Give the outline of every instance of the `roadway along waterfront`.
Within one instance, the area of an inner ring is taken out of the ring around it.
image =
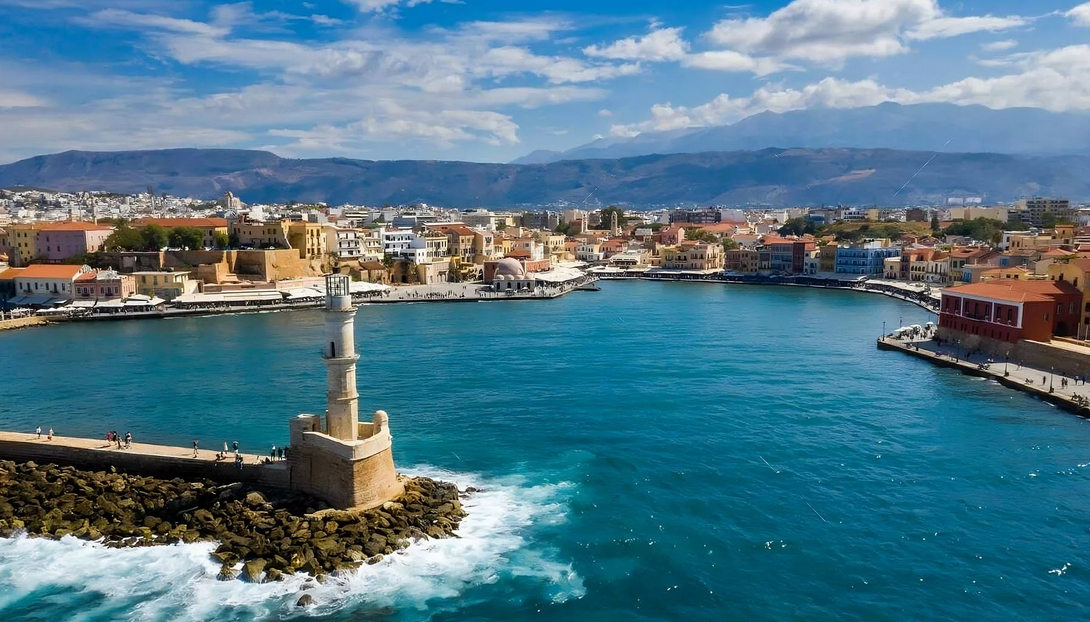
[[[895,299],[797,287],[695,287],[678,282],[607,282],[597,293],[563,297],[548,304],[368,305],[357,313],[360,411],[387,410],[398,464],[406,472],[482,489],[467,500],[458,538],[424,543],[314,588],[317,619],[560,621],[636,620],[857,621],[1079,620],[1089,597],[1090,423],[1025,394],[874,346],[883,328],[934,320],[925,310]],[[319,412],[326,400],[323,363],[316,355],[323,328],[320,312],[287,313],[69,325],[0,334],[0,347],[11,367],[0,404],[0,428],[29,433],[37,424],[67,436],[101,436],[105,430],[131,431],[140,442],[214,448],[236,438],[244,451],[259,455],[287,441],[285,421],[299,412]],[[67,541],[0,540],[0,617],[15,621],[70,618],[76,610],[82,620],[274,620],[294,615],[299,585],[217,582],[207,543],[113,551]]]

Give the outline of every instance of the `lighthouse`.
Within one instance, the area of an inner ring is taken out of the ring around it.
[[[356,380],[356,365],[359,355],[355,353],[354,328],[356,309],[351,298],[349,277],[345,275],[331,274],[326,276],[325,317],[325,349],[323,356],[327,370],[327,403],[326,432],[329,436],[344,441],[354,441],[358,439],[358,396]]]
[[[355,351],[354,328],[356,310],[351,297],[349,276],[332,274],[325,277],[326,288],[322,356],[327,372],[327,404],[325,418],[312,414],[301,414],[291,420],[288,466],[289,488],[312,495],[339,509],[358,509],[374,507],[399,496],[405,490],[396,472],[392,454],[392,437],[387,414],[381,410],[376,411],[369,422],[360,422],[359,415],[356,366],[359,356]]]

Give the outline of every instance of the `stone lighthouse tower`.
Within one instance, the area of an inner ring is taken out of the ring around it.
[[[356,363],[359,357],[355,352],[354,339],[354,324],[356,312],[349,289],[349,276],[332,274],[326,276],[325,319],[325,347],[323,355],[327,369],[327,405],[326,431],[329,436],[344,441],[355,441],[358,437],[358,397],[356,379]]]
[[[325,321],[323,357],[327,370],[327,412],[324,423],[319,415],[301,414],[290,421],[289,473],[290,487],[322,499],[332,506],[344,509],[373,507],[400,495],[404,490],[397,476],[392,457],[392,443],[387,414],[380,410],[375,412],[370,422],[359,422],[356,365],[358,358],[354,344],[354,322],[357,308],[352,304],[349,276],[335,274],[326,276]]]

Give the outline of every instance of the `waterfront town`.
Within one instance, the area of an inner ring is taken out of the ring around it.
[[[970,351],[1008,356],[1014,346],[1042,365],[1040,352],[1029,352],[1024,344],[1060,343],[1068,352],[1090,338],[1090,208],[1059,198],[1031,198],[1006,206],[982,207],[976,199],[951,200],[947,206],[888,209],[826,208],[762,209],[685,208],[638,211],[617,208],[525,211],[459,210],[423,205],[373,208],[354,206],[248,204],[229,192],[216,202],[145,194],[135,195],[3,191],[0,200],[0,326],[18,327],[54,321],[109,319],[315,307],[323,303],[325,274],[345,274],[355,303],[549,299],[611,279],[688,280],[849,288],[903,298],[937,314],[937,332]]]

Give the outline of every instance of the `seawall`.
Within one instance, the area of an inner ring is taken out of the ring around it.
[[[820,283],[801,282],[789,278],[769,280],[727,278],[715,275],[696,277],[688,275],[655,274],[651,275],[616,276],[599,276],[603,280],[638,280],[705,283],[716,283],[736,285],[804,287],[818,289],[829,289],[882,295],[913,304],[934,313],[938,313],[938,302],[924,302],[904,294],[874,287],[842,285],[835,281],[827,281]]]
[[[244,455],[244,462],[241,469],[236,466],[231,453],[227,459],[217,461],[213,451],[201,450],[195,459],[191,448],[176,447],[135,443],[128,449],[117,449],[103,440],[55,436],[49,441],[44,430],[41,439],[30,433],[0,432],[0,459],[22,462],[51,463],[93,471],[108,470],[112,467],[124,472],[167,479],[179,477],[187,479],[204,478],[226,484],[240,482],[285,489],[290,485],[289,466],[286,461],[259,464],[260,456]]]
[[[958,370],[967,375],[991,379],[1006,387],[1036,396],[1040,399],[1077,415],[1090,418],[1090,406],[1077,402],[1069,396],[1041,385],[1027,384],[1024,379],[1024,370],[1018,370],[1018,375],[1008,375],[1004,370],[1010,367],[1002,363],[994,363],[991,367],[983,369],[977,364],[961,359],[957,360],[943,356],[929,350],[910,348],[903,343],[889,338],[877,340],[877,349],[899,351],[927,361],[937,366]],[[1033,369],[1034,374],[1048,374],[1039,370]]]
[[[29,316],[27,317],[0,320],[0,331],[17,329],[48,324],[49,320],[39,316]]]

